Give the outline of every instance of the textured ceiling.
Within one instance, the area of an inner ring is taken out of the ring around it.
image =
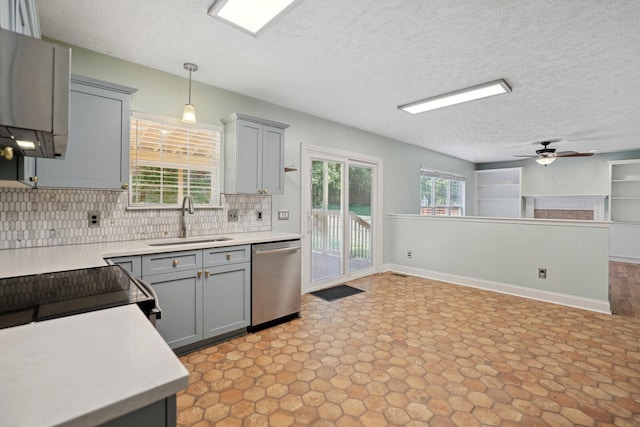
[[[306,0],[257,40],[206,15],[208,0],[48,0],[39,2],[42,34],[46,36],[184,77],[183,62],[195,62],[200,68],[193,79],[474,162],[513,160],[513,155],[534,153],[533,141],[564,137],[558,148],[564,150],[611,152],[640,148],[640,1],[634,0],[348,0]],[[412,116],[396,109],[397,105],[500,78],[506,79],[513,89],[513,93]]]

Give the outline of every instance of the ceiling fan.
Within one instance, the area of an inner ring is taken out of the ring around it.
[[[549,145],[563,140],[555,139],[557,140],[553,140],[543,141],[539,143],[543,146],[543,148],[536,150],[536,155],[517,155],[513,157],[535,158],[536,162],[542,165],[546,166],[554,162],[556,158],[561,157],[582,157],[591,156],[595,153],[590,152],[586,153],[581,153],[574,151],[570,151],[556,152],[556,148],[550,148]]]

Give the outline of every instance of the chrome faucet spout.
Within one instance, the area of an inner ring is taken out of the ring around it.
[[[194,214],[195,210],[193,202],[191,197],[187,195],[183,199],[181,213],[182,213],[181,218],[181,224],[180,237],[187,237],[187,230],[185,218],[185,213]]]

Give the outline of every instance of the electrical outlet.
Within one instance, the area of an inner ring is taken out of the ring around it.
[[[238,220],[238,211],[237,209],[233,209],[228,211],[228,221],[231,222],[237,222]]]
[[[256,211],[257,219],[258,221],[262,221],[263,219],[263,214],[262,210],[258,210]]]
[[[98,212],[89,212],[88,215],[88,227],[99,227],[100,223],[100,213]]]
[[[411,250],[407,250],[407,259],[412,259],[412,252]]]
[[[538,278],[541,279],[546,279],[547,277],[547,269],[545,268],[539,268],[538,271]]]

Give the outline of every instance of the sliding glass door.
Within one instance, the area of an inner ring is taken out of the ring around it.
[[[343,219],[343,194],[342,190],[344,166],[343,162],[318,159],[311,159],[311,226],[310,233],[312,245],[311,258],[312,283],[329,278],[343,275],[343,244],[344,240]]]
[[[377,234],[376,230],[377,214],[377,162],[369,163],[346,153],[327,152],[323,149],[318,151],[303,147],[303,212],[307,218],[306,224],[303,223],[303,231],[307,236],[305,248],[306,261],[303,265],[306,291],[319,289],[340,283],[350,278],[374,272],[374,264]]]
[[[350,272],[366,269],[372,267],[372,225],[373,217],[372,212],[373,166],[359,165],[351,162],[349,166],[348,202],[348,230],[349,234],[348,245],[348,268]]]

